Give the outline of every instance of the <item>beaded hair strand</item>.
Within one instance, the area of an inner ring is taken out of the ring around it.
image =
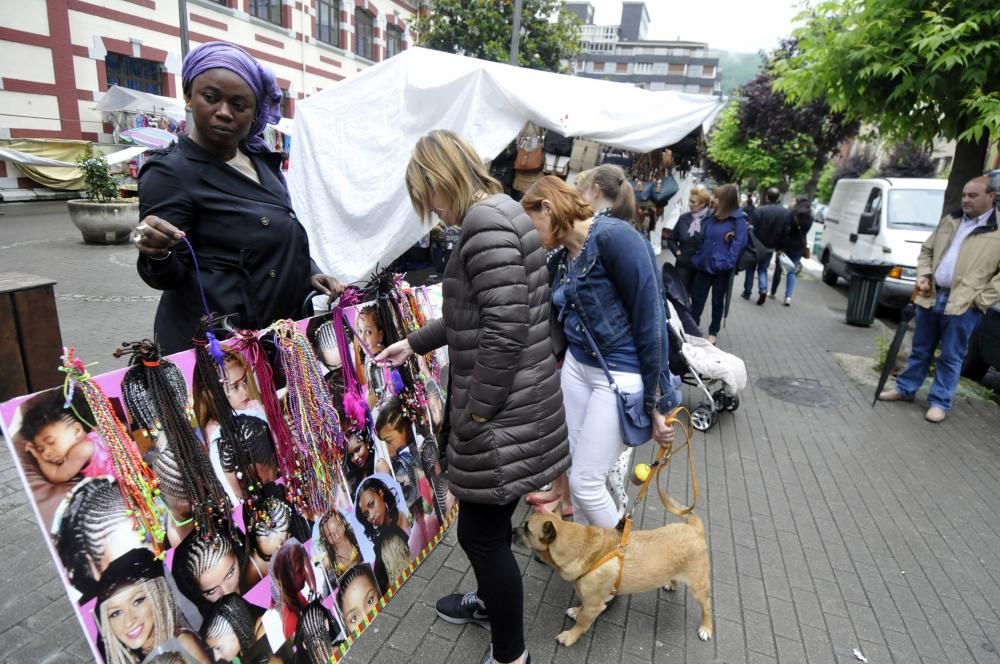
[[[160,546],[165,537],[164,520],[165,508],[158,499],[159,493],[156,477],[140,455],[136,445],[124,425],[115,413],[106,395],[98,384],[92,380],[83,362],[76,356],[73,348],[67,348],[64,353],[62,370],[66,375],[64,390],[66,399],[64,407],[73,410],[78,418],[82,416],[73,405],[74,391],[77,386],[82,393],[95,422],[88,424],[97,430],[111,457],[114,475],[128,514],[132,516],[139,531],[153,547],[158,556],[161,552]]]
[[[296,444],[296,463],[293,474],[292,499],[308,514],[317,515],[325,513],[334,505],[339,484],[343,482],[340,466],[345,446],[338,415],[311,344],[293,320],[277,321],[272,327],[282,365],[287,379],[286,410]]]
[[[251,508],[256,504],[261,486],[253,458],[249,451],[246,429],[237,425],[236,418],[224,389],[224,385],[228,380],[224,361],[235,359],[235,355],[227,352],[221,366],[209,353],[207,342],[195,339],[196,370],[208,396],[209,411],[220,427],[220,441],[226,441],[235,470],[235,475],[243,496]],[[203,427],[207,424],[201,421]]]
[[[160,357],[159,348],[152,342],[146,341],[124,344],[119,354],[131,354],[132,367],[126,372],[123,383],[138,396],[144,394],[145,399],[159,404],[159,427],[166,438],[165,445],[171,446],[195,520],[194,527],[203,538],[211,540],[221,533],[232,536],[231,507],[229,499],[214,472],[203,445],[194,432],[186,408],[181,408],[168,376],[177,369],[173,363]],[[150,437],[155,438],[155,430],[149,430]],[[186,390],[182,403],[187,404]],[[131,415],[140,421],[130,410]]]

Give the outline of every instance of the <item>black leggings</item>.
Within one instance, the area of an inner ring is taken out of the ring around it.
[[[511,519],[517,506],[517,500],[505,505],[474,503],[462,500],[460,504],[457,535],[460,544],[470,560],[478,585],[478,596],[484,602],[489,616],[494,659],[500,662],[513,662],[525,651],[523,620],[523,589],[520,571],[511,549],[512,533]]]
[[[691,312],[699,327],[702,314],[711,291],[712,304],[711,309],[711,319],[708,330],[709,335],[718,335],[724,315],[724,306],[726,293],[728,289],[731,271],[713,274],[701,271],[697,271],[694,279],[691,297],[692,301]]]

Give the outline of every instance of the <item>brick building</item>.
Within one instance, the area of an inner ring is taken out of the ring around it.
[[[111,128],[93,106],[111,84],[175,98],[181,97],[181,36],[179,8],[184,0],[19,0],[0,16],[0,138],[84,139],[102,143],[111,142]],[[190,47],[220,39],[240,45],[273,69],[286,95],[283,115],[294,116],[295,102],[343,78],[394,55],[412,43],[408,25],[421,5],[429,5],[428,0],[186,0]],[[38,187],[9,163],[0,161],[0,189]]]
[[[620,23],[616,25],[594,25],[594,7],[588,2],[566,2],[566,8],[581,20],[581,51],[571,67],[575,75],[633,84],[649,90],[666,90],[702,94],[721,94],[718,58],[709,56],[707,43],[685,41],[659,41],[646,39],[649,22],[649,15],[644,2],[623,2]]]

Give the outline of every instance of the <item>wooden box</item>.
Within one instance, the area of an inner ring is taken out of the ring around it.
[[[28,274],[12,272],[0,272],[0,401],[54,387],[62,382],[62,374],[58,371],[59,359],[62,353],[62,343],[52,280]]]

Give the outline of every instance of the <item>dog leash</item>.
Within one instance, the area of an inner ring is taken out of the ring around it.
[[[650,470],[644,479],[636,499],[616,528],[623,532],[618,547],[602,557],[581,576],[585,575],[616,557],[619,561],[619,567],[613,591],[614,596],[618,594],[623,576],[625,553],[629,544],[632,525],[632,514],[636,506],[644,501],[646,494],[651,483],[655,482],[663,507],[669,511],[669,496],[660,485],[659,479],[661,471],[668,466],[675,453],[686,447],[692,484],[692,504],[680,510],[680,516],[690,514],[693,510],[699,494],[698,485],[691,450],[692,429],[690,412],[685,407],[677,407],[668,414],[666,422],[672,425],[678,425],[684,433],[685,442],[675,450],[672,445],[660,447],[656,454],[654,462],[649,466]],[[683,412],[687,417],[687,425],[678,418]]]

